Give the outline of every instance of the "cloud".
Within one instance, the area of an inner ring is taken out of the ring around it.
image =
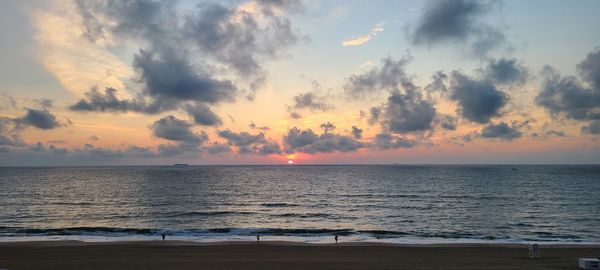
[[[231,152],[231,147],[227,144],[218,143],[214,142],[216,143],[212,143],[204,147],[204,150],[210,154],[216,154],[227,153]]]
[[[218,132],[218,135],[222,138],[226,139],[229,145],[237,146],[239,154],[254,154],[261,155],[282,154],[283,152],[279,144],[271,140],[265,138],[265,136],[262,132],[254,135],[244,131],[237,133],[227,129]]]
[[[34,109],[26,108],[27,112],[26,115],[16,120],[20,123],[27,125],[33,126],[40,129],[54,129],[63,125],[57,120],[55,116],[46,109],[38,110]]]
[[[595,135],[600,134],[600,121],[598,120],[596,120],[591,122],[586,126],[582,127],[581,132],[585,134],[593,134]]]
[[[267,126],[257,126],[252,120],[249,125],[249,128],[253,129],[257,129],[263,131],[268,131],[271,129]]]
[[[553,130],[549,130],[545,132],[546,137],[547,136],[551,136],[564,137],[567,135],[564,132],[560,131]]]
[[[91,111],[112,112],[126,112],[130,111],[146,113],[157,113],[154,106],[148,106],[142,99],[119,99],[117,96],[117,89],[110,87],[105,88],[104,93],[99,92],[95,86],[88,91],[84,93],[85,98],[80,99],[79,101],[68,107],[74,111],[86,111],[93,112]]]
[[[196,144],[201,144],[207,140],[208,136],[203,132],[199,134],[195,133],[191,130],[191,124],[185,121],[178,119],[173,116],[166,116],[154,122],[150,127],[156,137],[166,139],[171,141],[184,142],[188,142]]]
[[[62,148],[52,145],[46,146],[39,142],[38,143],[22,145],[17,147],[4,148],[0,153],[0,162],[5,165],[14,166],[37,166],[41,165],[45,166],[84,165],[111,164],[118,164],[117,161],[124,158],[151,158],[158,157],[157,153],[148,148],[135,146],[129,146],[121,150],[114,150],[95,146],[91,144],[86,144],[79,148],[73,149]]]
[[[434,73],[433,73],[431,77],[432,81],[431,83],[425,86],[425,90],[429,92],[446,92],[448,89],[446,85],[446,81],[448,80],[448,75],[442,71],[438,71]]]
[[[503,43],[505,39],[504,34],[497,28],[488,24],[483,20],[484,16],[488,14],[495,9],[497,1],[459,0],[430,0],[425,3],[424,11],[421,15],[416,24],[411,30],[409,35],[412,43],[416,45],[424,45],[430,47],[437,45],[444,44],[453,43],[465,45],[476,55],[484,55],[490,50],[495,48]]]
[[[484,75],[484,78],[497,84],[507,85],[511,84],[516,85],[522,85],[526,83],[529,76],[528,68],[526,68],[514,58],[501,58],[497,60],[490,60],[488,64],[482,71]]]
[[[354,138],[359,139],[363,138],[362,137],[363,130],[355,126],[352,126],[352,130],[351,132],[354,137]]]
[[[26,112],[23,116],[14,118],[6,117],[0,117],[0,134],[3,138],[2,141],[7,145],[10,136],[11,144],[18,144],[22,143],[21,138],[21,133],[24,128],[31,126],[39,129],[48,130],[57,128],[71,124],[71,121],[67,118],[65,123],[58,120],[57,117],[46,108],[39,109],[25,108]],[[10,134],[7,138],[7,134]]]
[[[404,83],[404,92],[396,91],[392,92],[388,98],[386,103],[380,107],[371,109],[371,118],[370,122],[375,122],[379,121],[386,130],[393,133],[419,132],[428,130],[432,128],[432,124],[436,116],[436,110],[432,103],[424,99],[421,94],[419,89],[410,83]]]
[[[600,49],[595,49],[586,56],[586,58],[577,65],[577,71],[580,78],[573,76],[563,76],[547,65],[542,72],[544,79],[541,90],[535,100],[537,104],[548,110],[552,116],[556,118],[560,116],[579,121],[591,121],[587,125],[582,127],[581,132],[584,134],[598,134],[600,129]]]
[[[262,66],[265,61],[276,59],[285,54],[288,48],[305,38],[292,28],[291,22],[285,17],[286,12],[295,12],[303,8],[300,1],[261,1],[255,0],[232,6],[227,6],[221,3],[202,3],[190,12],[182,12],[174,1],[134,1],[130,2],[116,1],[77,1],[75,7],[81,21],[73,22],[81,24],[84,37],[90,42],[99,46],[141,44],[138,52],[133,55],[133,68],[137,76],[135,81],[143,88],[135,94],[136,98],[120,100],[113,94],[117,91],[89,92],[86,98],[72,106],[76,110],[96,111],[101,110],[117,112],[133,111],[145,113],[154,113],[180,109],[188,111],[200,124],[215,125],[221,121],[207,107],[199,104],[215,104],[234,101],[237,96],[243,93],[248,97],[265,81],[266,75]],[[194,103],[196,110],[190,108],[189,102]]]
[[[221,118],[217,115],[206,105],[201,103],[198,103],[194,105],[186,105],[185,110],[193,117],[194,123],[207,126],[218,126],[222,124]]]
[[[544,79],[541,90],[535,99],[536,103],[548,110],[553,117],[563,116],[567,118],[581,121],[590,120],[600,120],[600,88],[590,81],[590,87],[583,85],[575,76],[562,76],[549,66],[545,66],[543,73]],[[600,54],[600,51],[595,52]]]
[[[377,107],[371,107],[369,110],[369,117],[368,122],[370,125],[374,125],[375,124],[381,119],[383,114],[382,109],[383,108]]]
[[[218,4],[199,5],[198,13],[185,17],[183,34],[189,37],[199,49],[217,61],[227,66],[231,69],[244,76],[263,76],[262,72],[261,60],[277,58],[286,48],[294,45],[303,38],[298,32],[293,29],[290,20],[280,15],[285,11],[296,11],[302,8],[300,1],[288,1],[275,4],[269,1],[252,1],[247,4],[236,8],[231,8]]]
[[[318,94],[314,92],[308,92],[306,93],[301,93],[293,97],[292,102],[291,109],[308,109],[318,111],[325,111],[329,110],[333,108],[333,106],[325,102],[321,101],[325,97],[318,96]]]
[[[328,121],[329,122],[323,123],[320,126],[322,130],[326,133],[328,133],[336,129],[336,126],[332,123]]]
[[[596,48],[596,49],[588,54],[584,60],[577,65],[577,70],[582,79],[587,82],[598,91],[600,91],[600,48]]]
[[[455,70],[452,74],[450,98],[458,102],[460,114],[467,119],[475,122],[484,124],[489,122],[492,117],[500,116],[502,114],[500,110],[507,104],[508,98],[506,94],[496,89],[495,85],[486,80],[475,80]]]
[[[298,119],[302,118],[302,115],[300,113],[292,111],[291,112],[290,110],[289,115],[292,119]]]
[[[301,152],[310,154],[338,152],[352,152],[364,147],[364,144],[360,142],[353,136],[349,136],[326,132],[318,135],[311,130],[312,129],[302,130],[295,127],[287,131],[283,138],[283,141],[285,152],[289,154],[297,152]]]
[[[411,148],[417,145],[417,142],[403,137],[397,137],[392,135],[388,133],[380,133],[375,136],[373,144],[376,148],[386,150],[390,149],[405,148]]]
[[[441,127],[448,130],[456,130],[457,125],[456,121],[457,121],[456,117],[455,117],[448,115],[439,115],[437,121],[439,121]]]
[[[249,133],[244,131],[239,133],[234,132],[228,129],[217,132],[219,136],[227,140],[230,145],[234,145],[239,147],[242,146],[246,146],[257,143],[261,143],[265,141],[264,133],[260,133],[253,135]]]
[[[342,41],[341,45],[345,47],[350,46],[357,46],[362,45],[366,43],[376,36],[381,32],[383,32],[386,30],[384,29],[385,23],[383,22],[379,22],[374,26],[368,34],[349,39],[344,39],[346,40]]]
[[[186,101],[190,100],[209,103],[218,103],[224,101],[233,101],[235,94],[236,88],[232,82],[228,80],[220,80],[212,78],[208,73],[200,71],[194,70],[189,62],[182,56],[178,56],[168,52],[162,52],[158,55],[155,51],[140,50],[140,52],[134,56],[134,68],[139,72],[147,94],[158,99],[173,99]]]
[[[128,65],[105,47],[113,41],[110,36],[97,43],[89,41],[85,34],[86,30],[83,26],[83,20],[75,1],[56,1],[46,3],[30,16],[35,30],[34,37],[36,44],[37,52],[36,56],[48,72],[53,75],[64,88],[74,94],[80,95],[83,90],[88,89],[92,86],[97,86],[103,88],[109,86],[120,88],[124,87],[123,80],[133,75]]]
[[[388,57],[381,60],[381,67],[375,67],[364,73],[351,75],[347,80],[344,86],[346,94],[352,97],[358,97],[380,93],[381,90],[389,91],[397,89],[402,82],[406,82],[410,80],[404,70],[406,65],[411,59],[407,57],[397,60]]]
[[[481,135],[484,138],[496,138],[508,141],[511,141],[522,136],[522,132],[519,131],[517,126],[514,123],[510,126],[504,122],[497,124],[491,124],[491,123],[483,128]]]

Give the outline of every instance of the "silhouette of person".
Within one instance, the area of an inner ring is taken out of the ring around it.
[[[161,233],[162,239],[164,241],[166,237],[166,233],[164,232]]]
[[[335,235],[334,238],[336,243],[338,243],[338,235]]]
[[[257,234],[256,238],[258,242],[259,240],[260,242],[260,235]]]

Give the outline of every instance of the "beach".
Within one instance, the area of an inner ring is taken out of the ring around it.
[[[204,243],[181,241],[134,241],[112,242],[48,241],[36,242],[0,242],[0,269],[192,269],[395,269],[577,269],[577,257],[600,257],[600,245],[555,245],[541,246],[541,259],[529,259],[527,245],[517,244],[447,244],[425,245],[402,245],[369,243],[311,244],[288,242],[226,242]]]

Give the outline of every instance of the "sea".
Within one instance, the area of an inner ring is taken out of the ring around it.
[[[380,242],[414,244],[449,243],[485,243],[600,244],[600,165],[562,166],[418,165],[318,165],[312,166],[278,165],[273,166],[158,166],[136,167],[46,167],[0,168],[0,241],[61,240],[104,241],[159,240],[164,232],[167,239],[205,242],[218,241],[255,241],[258,235],[261,241],[289,241],[309,243],[332,243],[336,234],[341,242]]]

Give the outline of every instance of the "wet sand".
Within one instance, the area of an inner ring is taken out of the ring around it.
[[[600,246],[542,246],[540,259],[529,259],[526,245],[473,244],[431,245],[400,245],[369,243],[309,244],[282,242],[235,242],[203,243],[176,241],[154,241],[93,243],[73,241],[46,241],[42,242],[0,242],[0,269],[193,269],[436,269],[577,269],[577,257],[600,257]]]

